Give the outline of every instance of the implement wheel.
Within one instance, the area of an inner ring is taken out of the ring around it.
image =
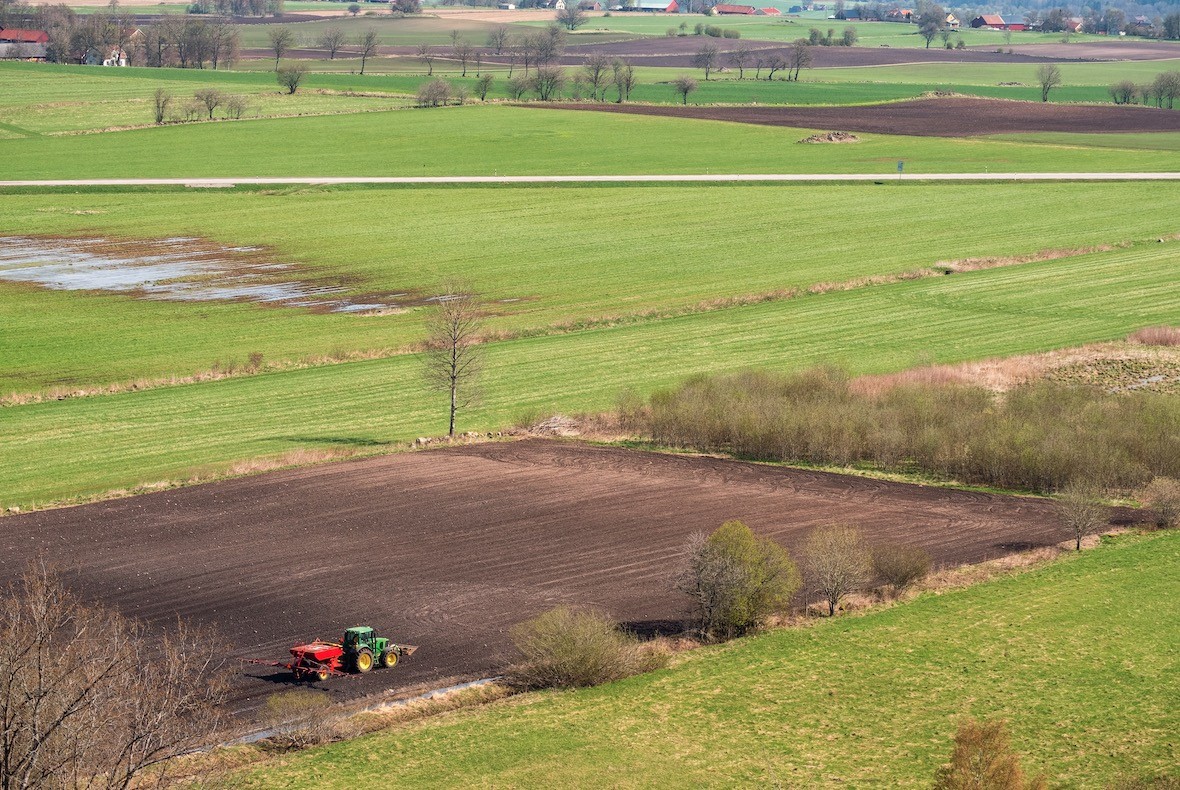
[[[325,669],[320,669],[315,672],[314,675],[319,681],[326,681],[330,676],[330,672]]]
[[[381,657],[383,666],[388,669],[391,669],[395,667],[398,661],[398,653],[392,649],[385,652]]]
[[[368,648],[360,648],[355,655],[353,663],[356,671],[362,674],[369,672],[373,668],[374,658],[372,651]]]

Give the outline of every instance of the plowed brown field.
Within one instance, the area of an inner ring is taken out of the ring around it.
[[[1180,111],[1121,105],[1075,105],[954,97],[943,97],[874,105],[831,107],[738,107],[647,105],[603,103],[589,104],[550,104],[533,102],[522,105],[536,108],[614,112],[714,120],[809,129],[850,131],[913,136],[961,137],[1008,133],[1049,132],[1112,133],[1180,131]]]
[[[232,644],[233,655],[283,658],[289,645],[312,636],[335,637],[348,624],[369,623],[399,640],[420,645],[419,653],[394,670],[319,684],[340,698],[495,673],[510,651],[510,626],[559,603],[594,605],[640,627],[681,617],[681,599],[669,592],[668,579],[686,535],[736,517],[794,549],[808,528],[833,521],[859,523],[873,540],[922,544],[941,563],[975,562],[1020,548],[1057,541],[1051,506],[1043,500],[964,492],[706,458],[675,456],[544,440],[529,440],[404,454],[281,472],[0,520],[0,582],[12,579],[37,552],[47,552],[78,590],[152,623],[167,623],[177,615],[218,627]],[[236,686],[234,708],[247,711],[290,680],[283,671],[251,666]]]

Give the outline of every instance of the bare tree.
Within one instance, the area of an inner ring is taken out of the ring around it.
[[[173,96],[163,88],[159,88],[155,91],[154,98],[154,116],[156,124],[163,124],[169,107],[173,100]]]
[[[1180,526],[1180,480],[1159,476],[1155,476],[1139,497],[1156,512],[1156,525],[1161,528],[1168,528]]]
[[[629,63],[620,59],[616,59],[612,65],[615,86],[618,92],[617,102],[622,103],[629,99],[632,92],[636,84],[636,79],[633,66]]]
[[[476,85],[476,92],[479,97],[480,101],[485,101],[494,81],[494,76],[489,73],[484,73],[478,78]]]
[[[444,106],[450,102],[452,91],[450,84],[442,79],[434,79],[420,86],[417,93],[417,102],[419,107],[433,107]]]
[[[456,45],[452,54],[456,58],[460,61],[462,71],[461,76],[465,78],[467,70],[468,63],[472,56],[473,52],[472,46],[465,40],[460,40]]]
[[[240,119],[247,108],[247,101],[245,96],[240,94],[229,94],[225,102],[225,110],[227,118]]]
[[[329,52],[330,60],[334,60],[335,56],[347,44],[347,36],[344,30],[338,27],[333,26],[325,29],[319,39],[319,46],[323,49]]]
[[[942,27],[935,22],[929,21],[920,26],[919,32],[921,36],[925,41],[928,50],[931,43],[939,34]]]
[[[162,786],[174,779],[169,760],[207,742],[223,723],[219,709],[227,685],[220,666],[225,647],[223,640],[180,623],[167,633],[157,634],[115,612],[80,602],[40,560],[0,597],[0,777],[1,788],[101,787],[105,790],[126,789],[150,771],[150,782]]]
[[[212,121],[216,108],[224,103],[226,96],[222,91],[212,88],[206,88],[195,91],[194,98],[204,105],[208,115],[208,119]]]
[[[573,31],[582,26],[588,21],[588,17],[586,13],[580,6],[578,0],[569,0],[562,9],[557,11],[556,20],[569,31]]]
[[[290,95],[295,93],[306,75],[308,70],[306,65],[299,63],[281,67],[276,73],[277,82],[286,89],[287,93]]]
[[[498,25],[489,32],[486,45],[491,48],[496,55],[502,54],[503,49],[508,45],[509,37],[509,28],[505,25]]]
[[[531,83],[532,90],[536,92],[540,101],[548,101],[558,98],[565,85],[566,77],[564,70],[560,66],[539,65],[535,70]]]
[[[295,38],[293,33],[289,28],[277,26],[271,28],[268,32],[268,37],[271,44],[271,48],[275,55],[275,70],[278,70],[280,60],[294,45]]]
[[[1060,86],[1062,82],[1062,76],[1059,67],[1055,64],[1043,64],[1037,69],[1036,76],[1041,88],[1042,98],[1042,102],[1047,102],[1051,90],[1056,87]]]
[[[515,101],[519,101],[529,89],[529,85],[530,81],[524,76],[519,75],[515,77],[509,77],[506,83],[507,92],[510,98]]]
[[[427,320],[426,351],[424,357],[428,382],[438,389],[449,392],[449,436],[454,436],[456,413],[472,401],[472,388],[480,373],[482,357],[478,334],[482,324],[482,302],[469,287],[461,283],[449,283],[438,299],[438,307]]]
[[[672,83],[677,93],[682,99],[683,104],[687,105],[687,99],[689,94],[697,89],[698,85],[697,81],[693,77],[682,75],[673,80]]]
[[[703,70],[705,81],[709,80],[711,73],[717,66],[719,51],[715,45],[711,44],[706,44],[693,56],[692,65]]]
[[[1058,514],[1061,528],[1075,541],[1075,549],[1080,552],[1082,539],[1101,530],[1108,522],[1108,509],[1096,501],[1097,497],[1093,489],[1084,483],[1076,481],[1066,486],[1061,492],[1058,504]]]
[[[1111,85],[1109,91],[1115,104],[1130,104],[1134,99],[1137,89],[1134,83],[1129,80],[1122,80]]]
[[[565,42],[565,30],[555,23],[549,25],[535,37],[536,41],[535,56],[537,65],[550,64],[557,60],[564,52]]]
[[[872,574],[871,555],[858,529],[844,525],[831,525],[815,528],[804,543],[803,552],[809,582],[828,604],[829,615],[833,617],[841,600],[850,593],[862,587],[870,581]]]
[[[360,74],[364,74],[367,59],[373,56],[378,52],[379,40],[379,35],[376,29],[372,28],[368,28],[365,32],[360,35],[357,42],[361,59],[361,65]]]
[[[432,76],[433,72],[433,62],[436,56],[429,44],[420,44],[417,48],[417,55],[428,67],[428,76]]]
[[[357,3],[351,3],[347,8],[347,12],[354,18],[360,13],[361,9],[360,5]]]
[[[775,73],[789,68],[789,64],[786,58],[777,53],[773,53],[765,59],[765,65],[768,70],[767,81],[773,80]]]
[[[728,56],[729,61],[732,66],[738,69],[739,73],[739,80],[744,79],[744,69],[749,65],[752,55],[752,51],[747,44],[743,43],[737,46]]]
[[[609,80],[610,62],[604,54],[595,51],[587,57],[583,67],[583,72],[591,92],[591,98],[595,100],[604,100]]]
[[[802,68],[810,68],[812,60],[812,55],[809,41],[803,38],[799,38],[791,44],[790,58],[788,66],[791,72],[788,76],[794,81],[798,81],[799,73]]]

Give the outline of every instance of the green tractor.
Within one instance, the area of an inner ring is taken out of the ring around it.
[[[413,653],[413,647],[394,644],[387,638],[379,637],[372,627],[364,626],[346,628],[342,645],[345,662],[351,670],[360,673],[368,673],[378,661],[384,668],[392,668],[397,664],[400,655]]]

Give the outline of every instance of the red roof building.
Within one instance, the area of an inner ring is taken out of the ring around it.
[[[776,8],[772,7],[765,7],[757,10],[756,15],[775,16],[780,16],[781,14],[780,10]]]
[[[972,19],[970,24],[972,28],[976,28],[989,27],[999,29],[1003,27],[1005,23],[1001,16],[997,15],[991,15],[985,14]]]
[[[0,30],[0,43],[40,44],[44,44],[48,43],[49,37],[46,31],[14,28],[5,28]]]
[[[714,6],[713,11],[719,15],[753,15],[757,12],[754,6],[739,5],[719,4]]]

